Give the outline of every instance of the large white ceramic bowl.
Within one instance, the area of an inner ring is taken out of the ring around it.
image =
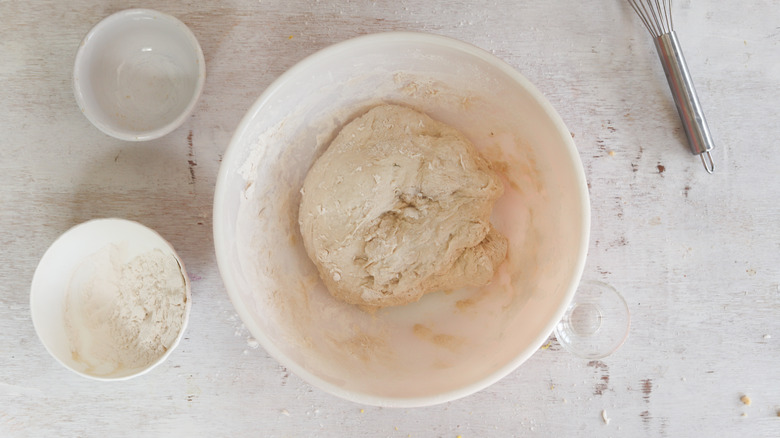
[[[242,120],[223,159],[215,192],[214,233],[218,264],[229,295],[245,325],[269,353],[306,381],[335,395],[365,404],[407,407],[435,404],[465,396],[496,382],[530,357],[546,340],[574,295],[585,261],[589,227],[589,206],[585,178],[571,134],[556,112],[531,83],[504,62],[476,47],[446,37],[413,33],[387,33],[360,37],[326,48],[295,65],[264,92]],[[331,298],[303,249],[297,219],[300,187],[309,168],[344,124],[383,101],[411,106],[462,130],[503,175],[506,190],[495,206],[492,221],[510,240],[509,256],[491,283],[482,288],[428,294],[416,303],[369,313]]]
[[[175,17],[149,9],[129,9],[112,14],[93,27],[82,40],[76,55],[73,76],[74,94],[79,107],[92,124],[108,135],[127,141],[142,141],[158,138],[171,132],[181,125],[193,110],[202,91],[205,80],[205,62],[201,48],[195,36],[187,26]]]

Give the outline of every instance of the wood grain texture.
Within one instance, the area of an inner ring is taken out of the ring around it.
[[[675,25],[716,143],[716,174],[706,175],[697,157],[691,157],[651,40],[625,2],[535,1],[282,1],[49,1],[19,2],[0,0],[0,280],[0,436],[444,436],[780,436],[780,169],[778,107],[780,100],[780,3],[773,1],[718,2],[711,0],[674,2]],[[585,278],[606,281],[624,294],[632,313],[631,337],[617,353],[600,361],[580,360],[562,349],[554,339],[506,379],[470,397],[424,409],[384,409],[357,405],[333,397],[303,382],[259,349],[234,312],[216,268],[211,231],[211,200],[221,157],[241,117],[266,86],[295,63],[325,46],[362,34],[395,30],[424,31],[455,37],[494,53],[528,77],[559,111],[578,145],[592,196],[592,234]],[[37,339],[29,316],[29,285],[38,259],[55,238],[71,226],[91,218],[110,216],[137,220],[157,230],[179,250],[192,277],[193,309],[186,337],[167,362],[142,378],[116,383],[91,382],[73,374],[54,362]],[[70,86],[74,54],[83,35],[103,17],[127,7],[151,7],[181,18],[200,39],[208,67],[204,93],[194,112],[181,128],[158,140],[135,145],[104,136],[79,113]],[[753,400],[749,407],[739,400],[745,393]]]

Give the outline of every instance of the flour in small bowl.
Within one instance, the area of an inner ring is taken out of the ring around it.
[[[122,370],[144,368],[154,363],[174,345],[184,323],[187,297],[186,283],[180,266],[174,255],[156,249],[140,254],[124,264],[121,247],[111,244],[88,257],[78,265],[68,286],[65,310],[66,331],[71,344],[73,358],[84,365],[86,374],[102,377],[108,377]]]

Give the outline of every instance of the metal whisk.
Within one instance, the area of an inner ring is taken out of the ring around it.
[[[714,144],[689,72],[680,45],[673,27],[671,8],[671,0],[627,0],[631,5],[653,38],[660,59],[681,120],[688,140],[691,152],[695,155],[699,155],[707,172],[712,173],[714,169],[714,165],[711,154]]]

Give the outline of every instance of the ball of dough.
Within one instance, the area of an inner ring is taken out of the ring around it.
[[[299,223],[306,250],[331,294],[344,301],[368,307],[382,307],[405,304],[419,300],[425,293],[487,284],[505,257],[507,248],[507,239],[493,228],[489,220],[494,202],[504,192],[500,179],[465,136],[452,127],[409,108],[396,105],[380,105],[347,124],[313,165],[305,178],[299,212]]]

